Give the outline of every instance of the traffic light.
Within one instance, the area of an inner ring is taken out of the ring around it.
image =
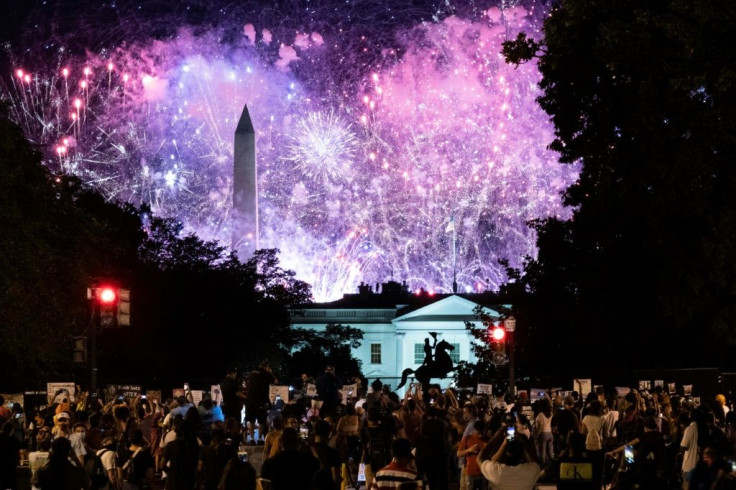
[[[83,335],[78,337],[73,337],[72,341],[73,343],[73,362],[78,363],[85,363],[87,360],[87,339]]]
[[[503,325],[490,324],[488,331],[488,335],[491,348],[491,362],[496,366],[505,364],[507,362],[506,347],[506,330]]]
[[[88,299],[92,300],[99,313],[99,323],[100,327],[106,328],[118,326],[130,326],[130,290],[117,288],[112,285],[104,285],[88,288],[87,293]]]
[[[117,289],[109,286],[104,286],[96,289],[96,296],[99,306],[99,310],[100,326],[104,328],[109,327],[114,327],[117,315],[118,295]]]
[[[488,331],[489,342],[491,345],[491,349],[495,352],[505,352],[506,331],[503,325],[490,324]]]
[[[118,296],[117,313],[117,326],[130,326],[130,290],[124,289],[117,289]]]

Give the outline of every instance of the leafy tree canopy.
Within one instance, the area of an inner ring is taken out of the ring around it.
[[[564,193],[565,203],[575,210],[571,221],[546,220],[535,224],[539,232],[539,257],[527,261],[519,293],[529,295],[517,301],[528,306],[530,331],[560,347],[539,358],[542,363],[560,359],[572,371],[583,365],[602,370],[601,353],[606,353],[608,362],[616,362],[624,355],[632,367],[667,367],[722,365],[732,362],[728,351],[734,344],[732,329],[736,321],[736,263],[732,259],[736,250],[736,168],[734,164],[736,124],[736,59],[732,54],[735,5],[731,2],[563,0],[545,22],[543,44],[523,37],[506,44],[504,52],[514,64],[535,58],[543,75],[540,104],[551,116],[556,129],[551,147],[559,152],[563,163],[582,165],[579,180]]]

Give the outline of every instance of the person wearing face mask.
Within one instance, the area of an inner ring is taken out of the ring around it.
[[[68,436],[71,444],[71,456],[78,466],[83,466],[87,458],[88,448],[85,442],[86,432],[86,426],[83,422],[78,422],[73,425],[71,434]]]

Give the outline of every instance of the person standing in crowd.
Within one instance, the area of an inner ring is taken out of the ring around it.
[[[468,402],[463,405],[461,416],[461,422],[465,424],[461,429],[460,440],[468,438],[474,431],[474,425],[477,420],[477,408],[470,402]],[[465,459],[465,453],[461,454],[459,446],[457,452],[458,464],[460,467],[460,490],[468,490],[467,471],[467,467]]]
[[[117,442],[115,436],[107,436],[101,441],[102,448],[95,454],[100,458],[102,466],[108,478],[108,485],[102,489],[111,490],[116,490],[122,487],[122,483],[119,477],[116,452]]]
[[[324,416],[333,415],[337,406],[340,404],[340,390],[342,387],[342,381],[336,376],[334,366],[327,365],[323,374],[316,379],[316,387],[319,398],[323,402],[321,410]]]
[[[68,412],[60,412],[55,415],[54,419],[55,423],[51,433],[53,439],[60,437],[68,438],[71,434],[71,425],[70,416]]]
[[[339,452],[328,444],[330,439],[331,427],[327,421],[320,420],[315,423],[314,430],[314,442],[311,446],[312,454],[320,461],[320,469],[315,478],[314,490],[339,490],[342,479],[341,474],[341,462]]]
[[[715,447],[708,446],[704,448],[702,458],[688,475],[687,481],[687,488],[691,490],[733,488],[733,478],[731,474],[731,464],[723,458],[719,452]]]
[[[222,396],[222,410],[226,421],[229,418],[233,418],[239,423],[242,421],[241,414],[246,397],[238,380],[238,373],[237,368],[232,367],[227,370],[226,376],[220,384],[220,388]]]
[[[247,424],[249,442],[252,444],[258,443],[263,444],[267,429],[267,418],[269,402],[269,390],[270,385],[276,383],[276,379],[272,372],[269,360],[265,360],[260,363],[259,368],[251,373],[246,384],[245,403],[246,412],[245,417]],[[256,441],[255,434],[256,423],[258,426],[258,441]]]
[[[204,490],[216,490],[225,467],[230,460],[238,456],[236,446],[225,443],[225,431],[221,428],[217,427],[212,429],[210,443],[206,446],[202,448],[198,465],[198,471],[202,478],[203,486]]]
[[[165,469],[167,477],[165,484],[165,490],[191,490],[195,488],[196,480],[196,471],[199,458],[199,448],[197,438],[197,429],[187,420],[183,420],[177,431],[175,440],[167,444],[163,449],[163,461],[162,465]]]
[[[603,479],[603,464],[604,460],[603,441],[603,432],[604,420],[601,402],[596,398],[589,405],[587,414],[583,418],[581,422],[581,433],[586,436],[585,445],[587,454],[593,463],[593,479],[596,485],[596,489],[601,487]]]
[[[291,490],[311,487],[320,468],[320,462],[310,451],[302,449],[297,431],[289,426],[283,429],[280,442],[281,446],[281,451],[264,462],[261,471],[261,478],[270,482],[270,490]]]
[[[238,458],[233,458],[226,465],[218,486],[218,490],[263,490],[257,478],[257,472],[250,462],[242,460]]]
[[[429,486],[432,490],[448,490],[450,470],[450,458],[452,446],[452,439],[451,430],[445,411],[435,406],[429,406],[426,412],[426,417],[421,426],[419,438],[416,450],[417,468],[427,479]]]
[[[383,394],[382,390],[383,384],[379,377],[371,383],[371,392],[367,393],[363,407],[366,412],[370,410],[372,406],[379,403]]]
[[[0,395],[0,427],[4,423],[10,420],[12,414],[9,408],[5,404],[5,400],[4,396]]]
[[[21,448],[26,449],[25,432],[26,420],[24,411],[22,407],[19,403],[14,403],[11,410],[12,412],[12,416],[10,421],[14,424],[14,430],[13,435],[18,441],[21,445]]]
[[[364,425],[361,438],[363,442],[364,448],[362,462],[366,464],[366,484],[369,488],[376,471],[389,463],[391,442],[394,435],[394,426],[392,418],[382,416],[380,405],[374,405],[367,414],[367,419]]]
[[[148,446],[147,446],[143,436],[143,431],[139,428],[133,428],[130,432],[128,438],[130,444],[129,449],[131,456],[125,464],[124,468],[126,476],[125,481],[125,490],[140,490],[153,488],[154,484],[155,462]]]
[[[568,437],[571,432],[578,433],[580,428],[578,414],[574,408],[575,400],[570,394],[564,398],[562,406],[553,413],[552,424],[553,431],[556,435],[555,448],[557,453],[561,452],[567,445]]]
[[[536,450],[543,468],[554,460],[554,443],[552,429],[552,406],[549,398],[545,397],[538,401],[540,410],[534,420],[533,433],[536,446]]]
[[[71,442],[65,437],[57,437],[53,442],[51,448],[51,452],[48,463],[37,471],[32,480],[32,484],[41,490],[89,490],[91,487],[91,481],[86,471],[82,467],[76,466],[69,461],[71,449]]]
[[[2,426],[0,433],[0,487],[4,490],[10,489],[15,490],[17,487],[17,468],[20,462],[20,444],[13,434],[14,430],[14,425],[12,421],[8,419]]]
[[[683,453],[681,468],[683,480],[687,480],[691,471],[693,471],[699,460],[699,450],[698,445],[699,431],[698,414],[694,411],[691,415],[690,423],[684,430],[682,439],[680,443],[681,449]]]
[[[416,482],[415,490],[424,488],[422,479],[411,465],[412,457],[412,448],[410,443],[407,439],[399,438],[394,441],[391,448],[393,459],[388,465],[382,468],[377,471],[370,490],[386,490],[399,488],[399,485],[406,482]]]
[[[464,435],[458,447],[457,454],[458,458],[464,458],[465,463],[463,469],[465,488],[468,490],[482,490],[483,476],[477,461],[477,456],[486,447],[486,442],[484,435],[486,424],[482,419],[475,418],[473,424],[472,431],[469,435]]]
[[[282,414],[279,414],[273,419],[272,428],[266,436],[264,443],[263,454],[263,460],[273,457],[280,449],[279,447],[281,434],[284,426],[284,419]]]
[[[36,440],[35,444],[36,450],[31,452],[28,454],[29,466],[31,473],[31,480],[35,477],[36,472],[48,462],[50,454],[51,442],[50,429],[44,426],[36,435]]]
[[[618,447],[606,453],[606,456],[613,457],[625,451],[628,446],[636,451],[633,466],[626,476],[636,488],[656,490],[666,488],[666,461],[664,437],[658,429],[655,417],[646,417],[643,422],[644,432],[641,436]]]

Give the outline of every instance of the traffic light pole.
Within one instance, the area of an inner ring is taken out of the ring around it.
[[[504,325],[507,335],[507,342],[509,361],[509,393],[512,397],[516,395],[515,380],[515,351],[514,338],[515,334],[516,320],[513,316],[509,316],[504,321]]]
[[[516,396],[515,381],[515,360],[514,331],[507,331],[507,345],[509,352],[509,392],[512,396]]]
[[[95,298],[92,303],[93,303],[94,318],[90,334],[90,396],[94,398],[97,396],[97,331],[100,326],[100,306],[99,301]]]

